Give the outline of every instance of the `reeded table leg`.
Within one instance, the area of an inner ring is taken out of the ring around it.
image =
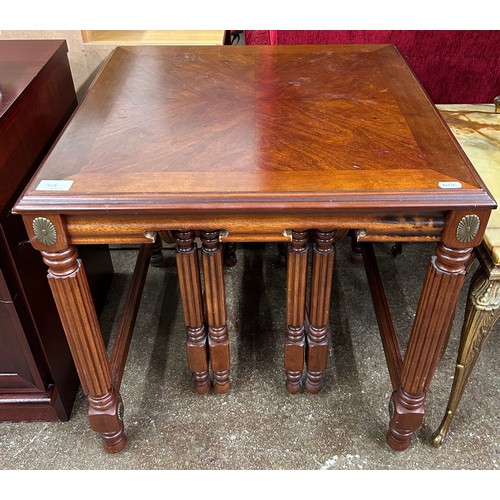
[[[439,447],[443,443],[476,362],[482,350],[483,346],[500,316],[500,281],[491,281],[481,265],[474,275],[469,290],[464,323],[462,329],[461,337],[453,384],[445,416],[433,436],[432,442],[435,447]]]
[[[321,388],[323,373],[327,366],[328,352],[328,344],[327,331],[332,284],[334,261],[334,239],[335,231],[317,231],[315,233],[315,246],[313,254],[309,315],[309,323],[307,327],[307,350],[306,354],[307,364],[306,389],[311,393],[318,393]]]
[[[231,388],[229,379],[230,367],[229,339],[227,327],[225,296],[223,250],[219,238],[219,231],[201,231],[203,268],[208,329],[208,337],[211,367],[214,378],[214,390],[219,393],[225,393]]]
[[[292,231],[292,240],[288,245],[287,284],[287,328],[285,336],[285,354],[286,389],[291,393],[298,393],[302,388],[302,375],[304,367],[305,343],[305,312],[307,277],[308,251],[308,230]]]
[[[194,379],[194,390],[200,394],[208,393],[210,385],[208,366],[207,337],[203,320],[203,306],[197,248],[195,241],[195,235],[193,231],[177,231],[175,234],[177,246],[176,259],[178,270],[180,292],[187,335],[186,346],[188,365]]]
[[[473,248],[455,249],[439,243],[436,250],[436,255],[429,265],[403,363],[401,378],[401,387],[392,394],[392,415],[387,436],[387,442],[393,449],[401,451],[409,447],[413,432],[421,427],[425,413],[424,406],[426,393],[430,385],[433,374],[440,358],[449,333],[457,301],[465,276],[465,267]]]
[[[115,391],[111,381],[111,370],[88,283],[82,262],[77,259],[77,249],[71,246],[61,251],[53,253],[42,251],[44,261],[49,267],[48,279],[67,338],[83,389],[89,403],[89,419],[92,429],[100,434],[106,450],[113,453],[121,451],[127,443],[123,422],[123,406],[120,395]]]

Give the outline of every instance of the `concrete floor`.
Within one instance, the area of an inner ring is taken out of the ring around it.
[[[350,239],[338,243],[331,313],[330,358],[321,393],[290,395],[284,389],[283,357],[286,269],[274,267],[275,245],[239,245],[237,266],[225,270],[232,363],[232,391],[225,395],[198,395],[193,392],[185,360],[184,331],[173,250],[165,249],[166,267],[149,270],[122,386],[128,446],[122,453],[113,456],[104,452],[98,436],[90,430],[86,415],[87,405],[80,392],[69,422],[0,423],[0,469],[142,469],[172,470],[176,469],[287,470],[343,469],[454,470],[467,469],[500,470],[500,345],[494,332],[479,361],[445,444],[439,450],[432,447],[429,439],[443,416],[451,385],[468,280],[464,288],[448,348],[437,371],[427,399],[426,421],[407,452],[393,452],[385,443],[391,386],[363,267],[354,266],[348,259]],[[396,258],[390,256],[390,245],[380,244],[375,246],[401,346],[405,346],[425,269],[434,245],[406,243],[403,253]],[[112,254],[116,274],[101,321],[104,334],[111,339],[118,324],[118,313],[134,264],[135,249],[115,249]]]

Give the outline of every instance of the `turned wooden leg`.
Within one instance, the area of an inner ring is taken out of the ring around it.
[[[152,248],[150,263],[151,267],[163,267],[167,264],[163,253],[163,243],[175,244],[175,239],[170,231],[163,230],[158,232],[155,241]]]
[[[356,234],[355,231],[351,231],[350,235],[351,239],[351,249],[349,258],[350,258],[351,263],[358,265],[362,265],[363,263],[363,258],[362,251],[361,247],[356,238]]]
[[[165,262],[162,251],[163,245],[163,241],[159,233],[154,240],[150,261],[150,265],[153,267],[164,267]]]
[[[406,449],[410,444],[413,433],[421,427],[425,413],[424,406],[426,393],[450,331],[456,305],[465,276],[465,267],[469,259],[472,248],[455,249],[439,242],[436,252],[429,265],[403,363],[401,378],[401,387],[393,393],[391,401],[392,412],[387,439],[388,444],[394,449],[400,451]]]
[[[230,388],[229,374],[230,370],[229,338],[227,328],[225,296],[223,258],[222,246],[219,240],[219,231],[201,231],[203,268],[205,291],[206,310],[208,327],[208,337],[210,357],[210,362],[214,379],[214,388],[217,393],[226,393]]]
[[[50,253],[42,250],[44,261],[49,266],[48,279],[75,364],[78,372],[82,388],[89,402],[89,411],[88,416],[92,429],[100,434],[106,450],[113,453],[123,450],[127,442],[123,422],[123,406],[120,395],[112,385],[111,370],[91,294],[82,262],[77,259],[76,247],[70,246],[61,251]]]
[[[287,277],[287,328],[285,336],[285,350],[284,355],[286,378],[286,387],[289,393],[298,393],[302,388],[302,375],[304,367],[305,345],[305,311],[307,280],[308,248],[308,230],[292,231],[292,240],[288,245]]]
[[[334,262],[334,239],[335,231],[317,231],[315,233],[315,245],[313,256],[310,296],[309,321],[307,328],[307,349],[306,356],[307,364],[306,389],[311,393],[318,393],[321,388],[323,373],[327,366],[328,352],[328,341],[327,334]]]
[[[440,426],[433,435],[432,442],[435,447],[439,447],[443,443],[476,362],[488,337],[500,315],[500,281],[492,281],[481,266],[473,276],[469,290],[464,322],[462,329],[459,349],[453,383],[446,412]]]
[[[210,384],[208,364],[207,337],[203,320],[203,307],[197,247],[195,243],[195,233],[191,231],[176,231],[175,235],[177,246],[176,259],[179,278],[179,285],[187,336],[186,343],[188,366],[193,376],[195,391],[200,394],[206,394],[210,388]]]

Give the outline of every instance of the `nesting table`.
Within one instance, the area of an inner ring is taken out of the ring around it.
[[[393,389],[387,441],[392,448],[403,451],[423,422],[425,397],[447,338],[471,251],[480,243],[495,202],[402,57],[392,45],[343,45],[327,46],[117,47],[46,159],[13,209],[22,215],[33,247],[40,251],[48,269],[48,278],[89,405],[90,427],[101,435],[106,451],[120,452],[126,444],[120,386],[151,247],[161,232],[169,231],[176,237],[179,280],[187,337],[187,357],[196,392],[226,392],[230,387],[230,358],[225,299],[222,247],[225,242],[288,242],[286,316],[284,348],[286,388],[294,394],[304,387],[312,393],[319,392],[328,356],[328,328],[335,241],[350,231],[362,247]],[[436,241],[436,253],[430,262],[404,357],[399,348],[372,247],[374,241]],[[108,358],[86,280],[84,262],[78,258],[78,246],[94,243],[143,244],[117,337]],[[311,274],[308,278],[309,238],[313,239]],[[196,242],[201,238],[201,274]]]

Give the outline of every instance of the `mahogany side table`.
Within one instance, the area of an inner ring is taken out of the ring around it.
[[[122,451],[126,443],[119,389],[144,274],[156,233],[167,230],[175,234],[180,288],[187,334],[187,356],[197,392],[207,392],[212,371],[215,391],[226,392],[230,384],[230,360],[221,247],[223,242],[288,241],[287,318],[284,349],[286,385],[290,393],[301,390],[304,366],[307,390],[318,392],[328,356],[327,330],[335,241],[351,229],[362,244],[394,391],[387,441],[396,450],[408,448],[412,435],[423,423],[425,398],[449,331],[471,250],[479,244],[495,202],[398,51],[391,45],[331,46],[120,47],[115,50],[59,140],[14,208],[24,219],[32,245],[40,251],[49,271],[49,281],[88,402],[91,428],[100,434],[108,452]],[[436,241],[436,255],[431,259],[404,359],[398,348],[370,242],[385,241]],[[122,324],[110,357],[106,354],[77,245],[104,243],[143,243]],[[312,276],[308,293],[308,233],[314,233]],[[198,234],[202,242],[203,280],[200,274],[195,238]]]

